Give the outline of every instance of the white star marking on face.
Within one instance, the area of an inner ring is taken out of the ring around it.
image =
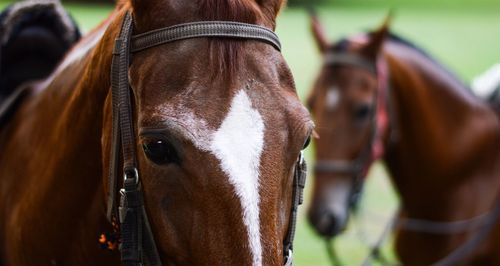
[[[334,110],[338,105],[340,101],[340,92],[338,88],[337,87],[333,87],[329,89],[328,90],[326,96],[326,105],[327,109],[332,110]]]
[[[253,108],[250,99],[243,89],[236,94],[232,102],[230,110],[219,129],[214,134],[211,145],[211,151],[220,161],[222,169],[228,176],[230,182],[233,186],[237,195],[241,202],[241,206],[243,211],[243,221],[248,233],[249,244],[253,259],[253,266],[262,266],[262,247],[260,233],[260,216],[259,174],[260,160],[263,149],[264,141],[264,123],[262,118],[258,111]]]

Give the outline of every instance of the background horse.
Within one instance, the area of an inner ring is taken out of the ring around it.
[[[488,104],[475,97],[458,79],[427,54],[409,42],[389,33],[388,22],[375,32],[354,36],[330,45],[317,18],[313,17],[312,28],[316,42],[324,58],[324,64],[308,100],[309,107],[314,116],[320,138],[315,143],[317,161],[312,205],[309,210],[309,220],[319,234],[328,238],[335,236],[345,228],[350,206],[355,204],[367,170],[374,160],[383,158],[400,199],[402,219],[438,224],[455,221],[470,221],[495,209],[500,187],[500,125],[497,116]],[[481,230],[470,226],[460,231],[452,233],[410,230],[401,225],[396,233],[396,252],[404,265],[428,265],[441,259]],[[500,228],[498,221],[492,232],[473,247],[473,254],[466,254],[461,263],[479,265],[499,265],[500,257],[497,248],[500,243]]]
[[[166,265],[283,265],[284,242],[291,225],[292,190],[293,176],[299,154],[312,129],[309,113],[298,99],[291,74],[281,54],[271,45],[258,41],[223,38],[196,38],[157,46],[134,54],[128,74],[133,93],[134,129],[139,141],[135,145],[146,209],[161,260]],[[112,133],[112,102],[110,75],[114,44],[127,12],[132,11],[134,35],[181,23],[211,20],[228,20],[259,25],[274,30],[277,13],[283,4],[281,0],[238,1],[220,0],[179,1],[175,0],[136,0],[118,2],[115,12],[97,28],[85,36],[66,56],[64,60],[48,79],[31,87],[29,94],[7,126],[1,131],[0,190],[0,255],[3,265],[116,265],[120,262],[119,253],[100,249],[97,241],[102,232],[113,230],[105,211]]]

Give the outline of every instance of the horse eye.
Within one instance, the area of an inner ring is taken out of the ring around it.
[[[363,122],[368,119],[371,113],[372,109],[370,105],[366,104],[362,104],[362,105],[357,106],[354,111],[354,119],[358,122]]]
[[[157,140],[148,141],[143,144],[143,149],[148,159],[155,163],[155,164],[162,165],[173,163],[178,163],[179,159],[177,154],[174,148],[171,144],[164,140],[157,139]]]
[[[306,149],[310,144],[311,140],[311,136],[308,136],[308,137],[305,142],[303,146],[302,150]]]

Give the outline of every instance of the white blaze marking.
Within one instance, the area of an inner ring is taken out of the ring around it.
[[[259,216],[260,212],[259,207],[260,200],[259,191],[259,175],[260,159],[263,148],[264,136],[264,123],[262,118],[258,111],[252,108],[250,99],[243,89],[237,93],[232,102],[230,110],[220,128],[214,133],[211,145],[211,152],[220,160],[223,171],[228,175],[230,183],[233,185],[237,195],[240,199],[243,212],[243,221],[247,229],[250,247],[253,257],[253,266],[258,266],[262,265],[262,247],[260,235],[260,220]]]
[[[340,100],[340,93],[338,89],[339,88],[333,87],[327,91],[326,100],[326,105],[327,109],[331,110],[335,109],[338,105]]]

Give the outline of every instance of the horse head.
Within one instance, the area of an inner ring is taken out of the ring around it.
[[[250,265],[282,265],[286,256],[284,247],[292,222],[291,217],[294,175],[299,156],[312,130],[309,114],[298,98],[291,73],[280,52],[267,43],[253,39],[218,38],[191,38],[154,46],[132,54],[128,74],[128,81],[132,91],[133,121],[135,125],[137,163],[147,214],[158,252],[164,263],[199,265],[232,265],[244,263]],[[202,0],[193,2],[176,0],[135,0],[125,4],[113,25],[119,25],[128,11],[132,14],[133,36],[185,23],[209,21],[226,21],[251,24],[274,30],[276,17],[283,1],[279,0],[244,1]],[[103,136],[104,168],[109,169],[112,129],[112,96],[110,92],[106,105],[105,131]]]
[[[383,115],[385,111],[385,85],[386,80],[383,60],[380,55],[383,50],[384,41],[388,32],[388,22],[379,29],[366,36],[356,37],[338,42],[332,45],[328,42],[323,28],[316,16],[312,16],[311,22],[313,35],[324,61],[323,66],[308,99],[308,104],[317,125],[317,132],[319,136],[315,143],[315,154],[317,162],[315,168],[315,181],[313,191],[313,200],[309,210],[309,220],[319,234],[329,238],[339,234],[346,227],[350,210],[355,208],[360,195],[367,170],[373,161],[381,156],[382,140],[387,122]]]

